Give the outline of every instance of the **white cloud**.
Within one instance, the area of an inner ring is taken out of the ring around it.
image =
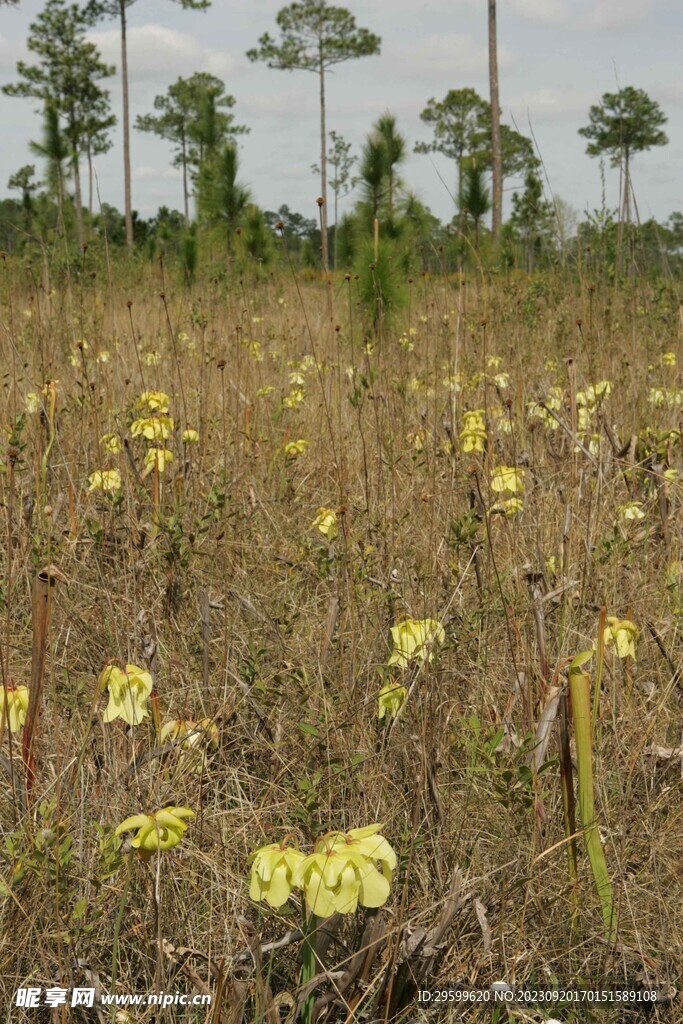
[[[563,0],[513,0],[512,6],[515,13],[527,20],[541,24],[555,25],[567,22],[569,18],[569,11]]]
[[[430,79],[437,77],[460,78],[464,75],[469,75],[487,72],[488,64],[488,46],[481,43],[475,43],[469,35],[458,33],[449,34],[434,34],[412,44],[398,47],[394,50],[395,58],[395,66],[400,69],[401,77],[425,78]],[[498,58],[500,67],[509,66],[512,62],[512,53],[503,46],[499,46]]]
[[[630,26],[640,22],[648,16],[653,8],[658,5],[659,0],[599,0],[591,4],[587,19],[588,26],[603,30],[610,30]]]
[[[131,177],[135,180],[145,180],[158,181],[161,179],[174,181],[181,179],[181,171],[179,168],[169,167],[162,169],[157,166],[151,166],[144,165],[133,168]]]
[[[148,80],[166,80],[198,71],[205,71],[224,78],[234,73],[245,65],[247,61],[236,60],[226,53],[203,45],[193,35],[155,23],[150,23],[129,28],[127,37],[129,78],[132,83]],[[88,37],[100,50],[105,61],[120,66],[120,35],[116,28],[88,32]]]
[[[595,96],[592,92],[562,88],[543,87],[534,91],[523,93],[504,102],[504,111],[510,110],[518,122],[519,130],[524,133],[528,130],[526,122],[530,117],[532,124],[557,121],[565,121],[582,114],[586,114],[591,103],[595,102]]]
[[[278,118],[306,117],[318,111],[318,95],[315,81],[311,75],[307,76],[310,80],[308,89],[303,85],[286,88],[287,77],[285,72],[270,71],[270,89],[267,93],[245,92],[239,96],[239,115],[243,118],[250,116],[262,117],[267,116]],[[302,74],[297,76],[300,80],[304,78]]]

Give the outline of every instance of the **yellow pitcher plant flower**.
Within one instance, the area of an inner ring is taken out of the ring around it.
[[[303,388],[298,387],[291,390],[289,395],[285,396],[282,400],[283,407],[294,408],[303,403],[305,399],[305,392]]]
[[[127,664],[124,670],[114,664],[110,664],[102,671],[98,682],[101,690],[107,689],[110,697],[102,720],[108,723],[120,718],[130,725],[139,724],[149,713],[146,705],[153,688],[153,681],[150,673],[133,664]]]
[[[179,719],[170,721],[164,724],[160,731],[159,741],[162,745],[167,741],[178,741],[178,751],[180,758],[184,761],[190,759],[192,769],[199,773],[203,771],[207,764],[207,754],[208,748],[216,749],[219,744],[219,731],[216,722],[208,717],[196,722],[190,719]]]
[[[199,434],[197,430],[193,428],[189,427],[183,431],[182,437],[182,441],[187,444],[193,444],[199,442]]]
[[[391,627],[392,644],[393,648],[387,665],[395,665],[401,668],[407,668],[412,661],[423,660],[426,656],[431,663],[433,659],[433,647],[445,640],[445,631],[439,622],[433,619],[416,620],[412,618],[408,618]]]
[[[499,466],[494,469],[491,485],[491,489],[495,492],[500,493],[508,492],[516,494],[523,490],[523,482],[524,470],[515,467],[503,466]]]
[[[323,507],[317,508],[317,516],[311,525],[311,529],[316,529],[322,534],[331,542],[337,537],[338,533],[337,517],[335,511],[329,508]]]
[[[642,509],[642,502],[636,501],[630,501],[623,505],[618,510],[619,514],[624,520],[631,521],[640,521],[645,518],[645,514]]]
[[[397,865],[397,855],[385,837],[381,835],[382,823],[374,823],[363,827],[351,829],[344,833],[337,833],[333,841],[333,847],[343,849],[352,846],[373,861],[380,862],[384,877],[391,883],[393,872]]]
[[[98,470],[89,475],[89,493],[100,489],[106,493],[120,490],[122,486],[122,481],[120,473],[118,469],[112,470]]]
[[[131,425],[131,434],[133,437],[142,436],[149,440],[159,441],[168,439],[174,428],[174,421],[172,417],[167,415],[155,415],[135,420]]]
[[[0,716],[5,718],[11,733],[17,733],[25,723],[27,715],[29,699],[29,691],[27,686],[23,685],[16,686],[8,682],[6,689],[0,686],[0,697],[2,704],[0,711]]]
[[[142,408],[146,408],[151,412],[168,413],[170,401],[168,395],[162,391],[154,390],[142,392],[137,401],[138,406]]]
[[[156,465],[159,473],[164,473],[167,465],[172,462],[174,457],[172,452],[168,449],[153,447],[148,450],[145,456],[145,464],[148,472],[152,471]]]
[[[390,719],[394,718],[404,703],[407,696],[407,688],[391,680],[381,688],[378,698],[378,720]]]
[[[181,841],[187,825],[184,819],[194,817],[194,813],[190,808],[179,806],[168,806],[150,814],[140,813],[126,818],[115,830],[116,836],[128,831],[137,830],[129,845],[147,860],[154,852],[168,850],[178,845]]]
[[[631,620],[620,620],[612,615],[606,618],[607,625],[604,632],[604,642],[607,647],[614,645],[617,656],[623,660],[629,657],[636,659],[635,642],[639,634],[639,630]]]
[[[315,851],[300,861],[294,875],[293,883],[303,889],[309,912],[324,919],[337,912],[343,914],[354,913],[358,905],[373,908],[383,906],[390,894],[391,874],[397,862],[396,855],[387,842],[378,832],[382,826],[378,824],[346,833],[331,833],[321,838],[315,845]]]
[[[115,433],[106,433],[101,437],[99,442],[108,453],[113,454],[119,454],[122,450],[122,445],[119,436]]]
[[[491,507],[491,513],[497,513],[505,515],[507,517],[512,517],[523,510],[523,503],[522,498],[514,496],[497,502]]]
[[[308,440],[301,439],[289,442],[284,445],[283,450],[286,457],[293,460],[297,458],[304,453],[310,442]]]
[[[287,838],[280,843],[273,843],[260,848],[251,855],[252,860],[249,895],[256,902],[264,901],[274,908],[279,908],[285,904],[294,887],[294,877],[299,865],[304,859],[304,854],[294,847],[287,846]]]
[[[673,351],[668,351],[663,353],[661,357],[661,362],[663,366],[669,366],[673,367],[676,366],[676,355]]]
[[[485,432],[485,413],[483,409],[478,409],[463,413],[463,430],[468,431],[481,431]]]
[[[460,449],[465,455],[473,452],[482,453],[485,451],[487,436],[486,431],[470,430],[462,430],[459,436],[460,440]]]

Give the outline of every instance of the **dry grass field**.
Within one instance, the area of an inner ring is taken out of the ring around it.
[[[285,272],[185,285],[146,266],[119,278],[84,272],[61,279],[6,260],[1,269],[0,639],[5,708],[0,765],[0,1001],[2,1020],[20,1024],[68,1021],[168,1022],[385,1021],[679,1021],[683,936],[683,785],[682,320],[675,288],[557,276],[480,279],[415,274],[404,307],[370,324],[351,276],[323,282]],[[250,853],[283,840],[306,851],[321,835],[377,823],[398,857],[386,903],[318,922],[307,976],[300,891],[276,908],[249,898]],[[655,1006],[491,1004],[427,1010],[416,993],[445,986],[483,990],[500,981],[519,988],[659,989]],[[18,987],[94,987],[98,993],[211,993],[211,1007],[22,1009],[14,1005]],[[567,698],[569,662],[596,646],[591,662],[593,821],[581,821],[575,708]],[[138,856],[120,822],[165,807],[188,807],[194,814],[160,854]],[[136,725],[110,715],[112,670],[130,665],[150,674],[154,689],[135,702]],[[433,620],[427,644],[401,647],[409,621]],[[599,882],[587,853],[589,836],[603,851],[610,885]]]

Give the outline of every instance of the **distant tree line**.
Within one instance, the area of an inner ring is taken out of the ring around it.
[[[163,250],[178,254],[191,277],[202,250],[229,262],[248,257],[268,264],[285,243],[289,255],[308,265],[347,269],[377,258],[380,245],[387,261],[407,271],[416,257],[448,268],[493,261],[529,271],[565,260],[584,243],[600,250],[615,273],[622,272],[627,252],[634,258],[638,245],[657,249],[656,265],[680,268],[681,214],[674,214],[665,225],[639,224],[631,174],[632,162],[642,152],[667,143],[664,111],[642,90],[629,86],[605,95],[589,110],[589,123],[579,131],[586,140],[588,154],[619,169],[619,209],[588,212],[582,224],[572,223],[563,200],[549,193],[533,141],[499,119],[496,109],[497,79],[489,101],[470,88],[450,89],[442,99],[430,98],[420,116],[432,137],[415,143],[414,152],[444,156],[454,166],[446,181],[453,200],[453,217],[442,225],[403,180],[403,169],[409,146],[395,115],[387,110],[371,127],[358,155],[337,131],[327,131],[326,75],[335,66],[380,52],[381,38],[358,24],[349,11],[320,0],[296,0],[277,14],[278,38],[265,33],[247,57],[276,69],[315,73],[320,103],[320,160],[311,167],[320,180],[319,218],[305,218],[282,203],[277,212],[260,210],[240,172],[239,141],[250,130],[234,118],[235,99],[219,78],[204,71],[179,78],[154,100],[153,110],[135,119],[135,130],[154,134],[171,145],[171,163],[181,171],[182,213],[163,208],[149,221],[136,216],[131,197],[127,35],[127,9],[135,0],[90,0],[83,8],[66,0],[49,0],[30,26],[27,44],[35,62],[17,62],[17,81],[2,88],[6,95],[34,100],[43,120],[42,136],[30,146],[43,169],[39,179],[35,162],[22,164],[6,184],[19,195],[0,204],[0,226],[6,250],[48,243],[59,237],[81,246],[104,236],[111,245],[137,246],[148,255]],[[95,200],[95,160],[112,147],[111,131],[116,122],[105,83],[117,70],[104,62],[86,33],[101,17],[117,17],[120,25],[124,132],[124,211]],[[513,183],[507,222],[497,223],[496,178]],[[179,0],[184,8],[204,10],[211,0]],[[489,39],[495,30],[495,3],[489,3]]]

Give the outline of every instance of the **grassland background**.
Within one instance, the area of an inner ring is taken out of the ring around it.
[[[380,821],[401,862],[385,914],[390,937],[381,962],[401,961],[407,934],[434,923],[459,865],[468,896],[437,956],[430,985],[449,980],[469,986],[611,980],[679,987],[683,937],[681,760],[656,754],[681,743],[681,478],[666,484],[667,515],[661,513],[662,480],[647,453],[645,430],[673,431],[665,463],[681,472],[680,404],[656,409],[648,400],[651,387],[681,388],[680,371],[660,358],[672,351],[683,366],[681,305],[674,285],[606,281],[594,275],[478,278],[415,273],[403,308],[373,328],[358,303],[357,282],[337,276],[327,284],[279,271],[184,284],[143,264],[114,274],[87,265],[67,276],[16,260],[2,263],[0,330],[3,451],[0,638],[9,678],[20,684],[31,676],[31,579],[44,565],[55,564],[67,579],[53,586],[45,693],[36,752],[36,785],[29,813],[2,774],[0,995],[4,1021],[48,1020],[47,1012],[10,1009],[19,984],[86,984],[89,971],[109,991],[115,959],[118,991],[154,990],[159,940],[193,950],[191,970],[215,995],[218,972],[226,976],[221,1020],[240,1020],[240,1002],[230,984],[234,953],[300,924],[294,903],[275,913],[248,900],[248,853],[291,832],[304,844],[323,831]],[[583,845],[576,890],[569,884],[555,735],[543,774],[528,780],[529,742],[550,685],[566,685],[566,660],[595,642],[600,607],[640,628],[635,665],[607,657],[594,761],[598,820],[618,906],[618,940],[607,943]],[[133,730],[103,723],[97,676],[112,657],[153,669],[162,719],[216,717],[221,742],[198,773],[172,751],[159,758],[150,720]],[[377,723],[377,697],[389,651],[389,627],[405,615],[442,621],[447,641],[419,673],[400,717],[389,732]],[[182,844],[156,867],[128,861],[110,834],[126,815],[168,803],[187,805],[197,814]],[[560,416],[571,423],[570,375],[578,388],[608,378],[613,390],[592,416],[598,455],[589,459],[566,434],[530,419],[526,406],[557,386],[567,393]],[[151,477],[141,480],[146,444],[129,436],[136,398],[150,387],[169,393],[176,429],[155,515]],[[259,994],[296,988],[297,947],[289,947],[258,971],[234,967],[234,976],[249,982],[242,1020],[261,1020]],[[525,468],[523,510],[514,516],[492,515],[491,470],[501,464]],[[44,411],[26,412],[26,396],[57,380],[56,438],[49,456],[46,494],[37,489],[49,432]],[[482,456],[459,451],[462,413],[485,408],[489,442]],[[544,605],[548,671],[542,674],[530,579],[544,592],[563,591]],[[363,912],[345,922],[331,960],[343,965],[362,933]],[[90,473],[118,467],[124,484],[117,499],[87,489]],[[320,506],[336,509],[340,535],[330,547],[311,525]],[[559,1013],[566,1021],[640,1019],[606,1008]],[[194,992],[192,976],[162,961],[166,988]],[[209,679],[203,679],[202,590],[210,600]],[[381,1008],[369,1014],[379,962],[353,1020],[383,1019]],[[99,437],[117,431],[129,447],[104,458]],[[287,409],[291,373],[304,376],[302,404]],[[644,520],[626,522],[618,511],[629,499],[643,502]],[[2,751],[22,786],[20,740]],[[648,1020],[682,1020],[680,1002],[655,1009]],[[621,445],[638,436],[630,453],[615,457],[603,420]],[[283,446],[300,438],[310,443],[299,458],[287,458]],[[500,1019],[542,1021],[544,1013],[526,1008]],[[179,440],[187,425],[200,432],[194,447]],[[168,1010],[168,1021],[210,1019]],[[349,1008],[336,1007],[327,1020],[345,1020]],[[159,922],[150,897],[159,885]],[[415,1006],[400,1019],[423,1019]]]

